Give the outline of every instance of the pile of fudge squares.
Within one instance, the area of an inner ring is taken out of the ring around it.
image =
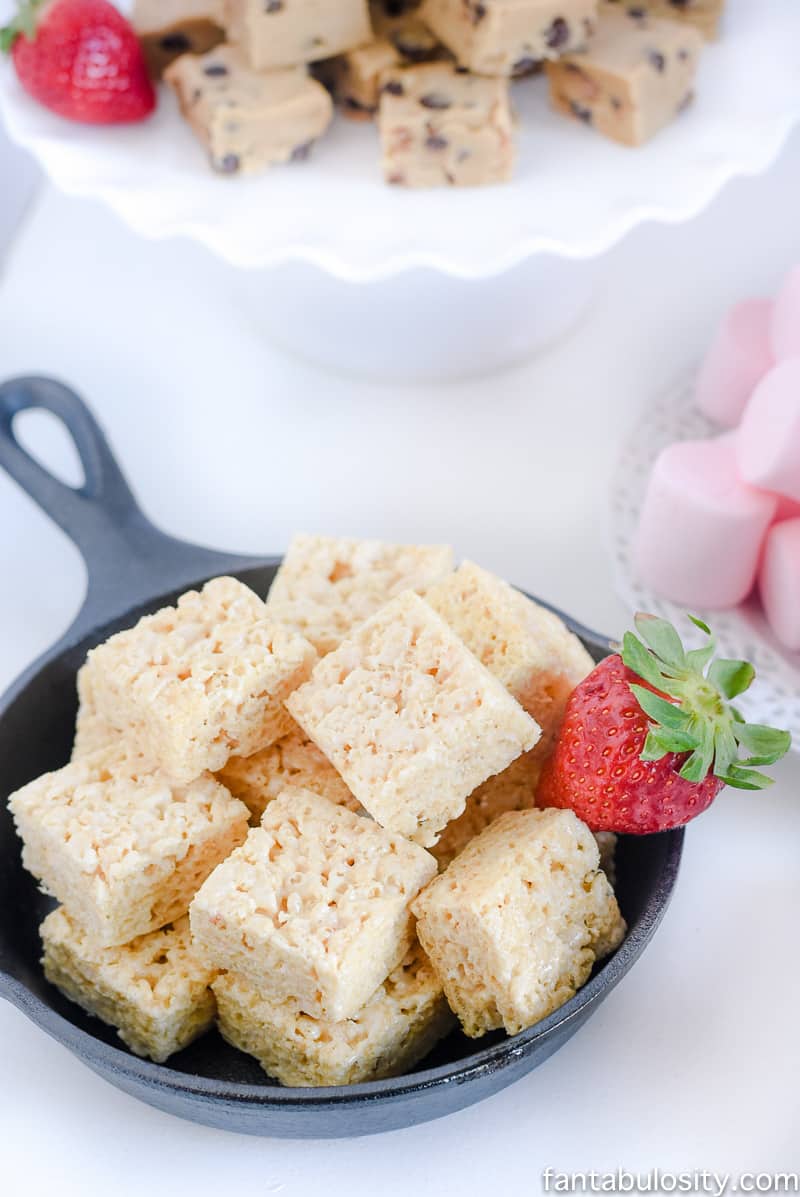
[[[557,617],[476,564],[455,565],[450,548],[302,535],[295,537],[265,601],[234,578],[216,578],[91,650],[78,676],[79,709],[72,762],[22,787],[8,800],[23,844],[23,863],[59,904],[41,923],[44,974],[69,998],[116,1029],[132,1051],[161,1063],[213,1026],[284,1086],[341,1085],[405,1073],[459,1024],[473,1038],[499,1028],[515,1034],[560,1008],[624,938],[625,926],[613,889],[615,836],[595,837],[572,811],[536,808],[537,777],[554,743],[569,693],[594,665],[586,650]]]
[[[671,121],[691,102],[699,57],[705,40],[716,36],[723,0],[317,0],[137,0],[133,18],[154,77],[164,77],[177,95],[181,111],[208,152],[212,169],[223,174],[258,173],[273,164],[303,159],[332,122],[335,104],[349,117],[376,119],[385,181],[411,187],[500,183],[512,178],[515,156],[515,117],[510,84],[516,78],[546,71],[554,109],[625,145],[641,145]]]

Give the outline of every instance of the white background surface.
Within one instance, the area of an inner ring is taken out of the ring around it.
[[[447,387],[398,388],[327,376],[268,347],[242,312],[229,272],[190,246],[141,244],[98,208],[44,192],[0,277],[0,375],[50,371],[73,383],[96,407],[146,509],[173,534],[253,553],[281,550],[294,528],[443,541],[610,633],[621,633],[627,616],[614,596],[607,540],[607,489],[622,438],[648,397],[698,354],[726,300],[773,287],[786,266],[800,259],[800,138],[795,137],[769,177],[734,184],[707,214],[688,227],[641,229],[603,261],[603,293],[574,335],[531,364],[508,374]],[[800,771],[797,758],[779,768],[779,783],[767,796],[727,794],[690,830],[682,877],[666,922],[645,957],[582,1032],[544,1066],[504,1094],[443,1121],[366,1141],[297,1143],[249,1139],[192,1126],[151,1110],[108,1087],[7,1005],[0,1005],[0,1128],[3,1193],[61,1197],[220,1192],[340,1197],[539,1192],[541,1169],[702,1168],[725,1171],[798,1168],[797,1042]],[[80,600],[84,578],[77,554],[9,481],[0,476],[0,684],[5,684],[61,631]],[[61,442],[39,423],[53,460],[65,459]]]

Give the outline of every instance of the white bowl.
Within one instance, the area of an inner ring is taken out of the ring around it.
[[[275,169],[259,180],[223,179],[210,174],[200,148],[166,92],[153,119],[138,127],[101,129],[71,125],[37,106],[20,88],[8,63],[0,73],[0,109],[12,138],[30,150],[59,189],[104,200],[131,227],[148,239],[182,235],[198,240],[233,265],[253,269],[301,260],[348,281],[378,280],[413,267],[426,267],[468,280],[498,274],[541,252],[575,259],[599,255],[642,220],[683,221],[700,212],[731,177],[766,169],[800,115],[800,72],[796,61],[800,36],[800,4],[795,0],[730,0],[723,40],[707,49],[701,64],[697,100],[684,115],[647,146],[634,151],[610,143],[592,131],[548,111],[546,80],[535,76],[513,85],[521,120],[519,169],[512,185],[482,189],[415,192],[386,187],[380,179],[375,128],[339,118],[307,164]]]

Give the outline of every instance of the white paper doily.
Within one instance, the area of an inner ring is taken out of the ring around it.
[[[701,439],[720,431],[693,407],[694,370],[678,380],[651,404],[626,446],[619,461],[612,491],[612,525],[617,587],[622,599],[634,611],[645,611],[664,616],[675,623],[685,641],[697,645],[702,639],[685,617],[685,609],[652,593],[637,577],[632,552],[638,519],[650,472],[658,453],[670,443],[691,439]],[[757,599],[730,611],[693,611],[707,620],[718,639],[720,652],[725,656],[752,661],[758,674],[752,688],[736,702],[749,720],[788,729],[792,733],[794,751],[800,751],[800,654],[787,654],[778,645],[767,624]]]
[[[276,168],[258,179],[225,179],[213,176],[171,95],[164,88],[153,120],[132,127],[87,128],[64,121],[34,103],[19,86],[9,62],[0,63],[0,114],[12,138],[31,152],[61,191],[102,200],[137,233],[147,238],[186,237],[200,242],[229,262],[242,268],[261,268],[299,259],[352,282],[385,278],[411,267],[429,267],[461,278],[480,278],[503,272],[539,252],[579,259],[599,255],[643,221],[683,222],[699,214],[731,179],[767,169],[800,117],[800,75],[796,51],[800,40],[800,0],[727,0],[724,37],[703,52],[695,102],[673,125],[644,147],[632,151],[550,111],[544,77],[525,79],[513,86],[514,103],[520,114],[518,170],[512,183],[498,187],[414,191],[388,187],[380,179],[377,133],[371,125],[338,119],[302,167]],[[12,0],[0,0],[1,18]],[[126,9],[132,0],[117,0]]]

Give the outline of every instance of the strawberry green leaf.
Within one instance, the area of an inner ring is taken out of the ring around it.
[[[631,684],[630,688],[645,713],[658,724],[665,727],[680,730],[684,730],[688,727],[690,716],[680,708],[639,685]]]
[[[689,616],[690,621],[709,638],[708,643],[686,652],[673,625],[658,617],[638,614],[634,621],[644,643],[630,632],[623,641],[623,662],[649,686],[631,684],[632,693],[651,722],[640,759],[655,762],[669,753],[685,756],[679,775],[691,783],[701,783],[711,772],[724,783],[740,789],[763,789],[770,779],[751,767],[776,763],[789,749],[792,741],[788,732],[748,723],[731,701],[748,689],[755,678],[755,668],[745,661],[715,657],[715,640],[707,623],[695,616]]]
[[[665,665],[681,670],[686,667],[686,658],[683,646],[676,630],[669,622],[654,616],[639,613],[635,617],[635,623],[638,631],[647,644]]]
[[[633,633],[626,632],[623,640],[622,657],[623,662],[629,669],[651,685],[658,689],[664,689],[665,680],[658,667],[655,657]]]
[[[755,677],[755,669],[749,662],[719,658],[711,664],[708,673],[708,679],[720,692],[725,698],[732,699],[745,692],[751,685]]]
[[[732,764],[738,759],[738,745],[730,725],[726,723],[721,723],[716,727],[714,735],[714,772],[717,777],[727,775]]]
[[[698,747],[698,741],[696,736],[689,732],[661,727],[653,727],[648,734],[653,737],[654,742],[665,752],[680,754],[692,751]]]
[[[712,639],[708,644],[701,648],[688,651],[686,654],[687,665],[690,671],[700,674],[702,674],[713,657],[715,650],[715,643]]]
[[[773,779],[762,773],[736,765],[733,765],[727,775],[720,779],[733,788],[753,791],[765,789],[773,784]]]
[[[791,747],[791,737],[790,733],[761,725],[742,723],[736,723],[731,731],[736,740],[749,754],[745,763],[749,765],[765,765],[772,764],[784,757]]]
[[[698,728],[700,739],[698,746],[687,759],[680,771],[680,776],[686,780],[698,783],[703,781],[707,776],[711,768],[714,757],[714,737],[711,725],[706,722],[701,722]]]
[[[640,757],[641,761],[647,761],[654,762],[660,760],[667,755],[670,749],[662,745],[660,738],[656,731],[652,730],[647,735]]]

